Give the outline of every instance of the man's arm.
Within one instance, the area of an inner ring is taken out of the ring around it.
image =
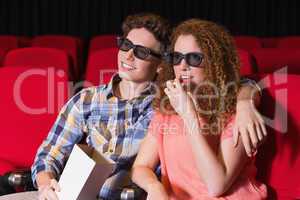
[[[259,106],[260,102],[261,94],[262,94],[261,89],[257,83],[253,80],[246,78],[242,78],[240,84],[241,82],[241,87],[238,94],[237,99],[238,103],[240,101],[253,101],[255,106]]]
[[[42,171],[40,172],[36,175],[36,182],[37,186],[48,185],[50,184],[51,179],[55,179],[55,177],[53,173],[51,172]]]
[[[258,147],[259,143],[263,141],[267,135],[267,134],[263,118],[255,107],[259,105],[261,96],[261,90],[257,83],[250,79],[242,79],[241,82],[242,86],[239,91],[237,98],[236,119],[234,130],[234,145],[237,146],[239,136],[241,136],[246,151],[248,156],[253,155]]]
[[[51,179],[58,178],[62,171],[64,167],[65,162],[71,151],[75,143],[78,143],[81,139],[83,135],[82,128],[83,122],[81,101],[83,93],[81,92],[76,95],[63,107],[56,120],[47,137],[44,141],[39,148],[33,165],[32,166],[32,177],[35,188],[47,183],[49,184]]]

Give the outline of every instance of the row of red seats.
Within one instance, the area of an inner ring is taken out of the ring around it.
[[[11,66],[18,65],[43,66],[47,67],[50,66],[55,66],[67,70],[71,80],[80,80],[85,71],[84,66],[84,45],[83,40],[76,37],[57,35],[46,35],[44,36],[38,36],[31,39],[26,37],[6,36],[0,36],[0,65],[6,66],[7,65]],[[116,46],[116,35],[105,35],[92,38],[90,45],[90,51],[92,52],[101,49]],[[43,49],[46,48],[53,48],[53,50],[49,49]],[[25,47],[32,47],[30,48],[23,48]]]
[[[251,36],[234,36],[235,41],[238,48],[248,50],[263,48],[300,48],[300,36],[294,36],[276,37],[262,38]],[[90,42],[89,51],[90,53],[100,49],[107,48],[116,47],[115,42],[116,44],[116,35],[104,35],[100,36],[97,36],[93,38]]]
[[[33,38],[25,37],[9,36],[5,36],[1,35],[0,38],[0,49],[1,53],[14,49],[26,47],[43,47],[56,48],[61,49],[66,51],[75,63],[75,65],[79,65],[80,60],[83,52],[83,46],[84,48],[83,40],[79,38],[71,36],[57,35],[51,35],[37,36]],[[96,51],[101,49],[106,48],[116,47],[116,35],[101,35],[92,38],[90,42],[89,49],[90,52]],[[4,54],[0,54],[0,56],[2,55]]]
[[[28,68],[37,67],[54,67],[58,69],[61,69],[67,72],[69,76],[69,79],[74,80],[75,78],[74,71],[71,64],[72,63],[65,51],[57,49],[51,48],[32,47],[30,48],[22,48],[10,51],[11,52],[7,53],[5,57],[3,62],[3,66],[28,66]]]
[[[81,73],[83,72],[82,65],[83,67],[83,43],[81,39],[74,37],[69,36],[49,35],[43,36],[38,36],[32,39],[28,38],[21,38],[13,36],[0,36],[0,66],[2,62],[2,65],[23,65],[40,66],[44,65],[49,66],[56,66],[64,68],[67,66],[71,79],[75,80],[79,78]],[[58,63],[55,63],[55,57],[59,59]],[[24,47],[32,47],[30,48],[22,48]],[[53,48],[52,50],[49,48]],[[27,58],[25,57],[30,56]]]
[[[37,148],[46,136],[56,117],[62,105],[69,97],[68,80],[64,73],[53,68],[38,68],[30,69],[27,67],[2,67],[0,70],[0,83],[3,95],[0,99],[0,109],[2,112],[1,122],[5,125],[1,129],[0,152],[0,175],[13,170],[30,168],[34,158]],[[263,94],[260,111],[264,115],[268,130],[269,137],[266,142],[261,148],[257,158],[258,178],[269,186],[269,191],[270,199],[278,199],[283,200],[294,199],[300,196],[300,175],[299,171],[300,167],[300,124],[298,119],[300,118],[300,109],[296,106],[299,99],[298,90],[298,84],[300,84],[300,75],[295,75],[280,73],[265,75],[259,75],[254,77],[259,83],[263,89]]]
[[[288,73],[295,74],[300,74],[300,36],[293,36],[273,38],[261,38],[250,36],[237,36],[234,38],[238,48],[248,51],[249,54],[255,64],[250,67],[252,73],[272,73],[275,71],[280,69],[285,66],[288,66]],[[249,69],[243,72],[243,68],[241,74],[248,75]],[[242,65],[242,68],[245,67]],[[250,66],[246,66],[247,68]]]
[[[299,49],[287,48],[263,48],[259,49],[254,49],[248,52],[254,57],[257,67],[257,72],[262,73],[271,73],[285,66],[288,66],[288,73],[295,74],[300,74],[300,47]]]
[[[83,41],[77,38],[66,36],[38,36],[31,40],[31,45],[36,49],[28,48],[13,50],[7,54],[3,65],[16,65],[47,66],[56,66],[67,71],[71,80],[79,80],[84,73],[83,60]],[[259,38],[244,36],[235,37],[242,63],[241,68],[241,74],[246,75],[257,73],[270,73],[285,66],[289,66],[289,73],[299,74],[300,68],[300,59],[299,61],[300,50],[296,48],[285,48],[299,46],[300,37],[288,37],[277,39],[277,48],[263,48]],[[105,35],[92,38],[90,43],[86,74],[86,79],[95,85],[102,83],[106,83],[114,70],[116,70],[116,51],[110,48],[116,48],[116,35]],[[5,37],[1,35],[0,40],[0,58],[4,56],[6,52],[10,49],[16,48],[18,44],[16,37],[10,36]],[[44,49],[41,48],[56,48],[56,50]],[[102,75],[98,73],[101,70]],[[1,43],[1,37],[3,41]]]
[[[64,71],[53,68],[29,68],[26,66],[20,66],[16,67],[0,67],[0,82],[2,93],[0,100],[0,109],[2,113],[1,121],[2,125],[1,131],[0,150],[0,175],[19,169],[29,169],[32,163],[38,147],[46,136],[54,122],[62,106],[69,97],[68,78]]]
[[[0,49],[6,51],[6,52],[13,49],[26,47],[35,46],[51,47],[65,49],[69,52],[72,57],[76,57],[76,53],[70,50],[71,49],[82,48],[83,48],[84,44],[82,39],[75,37],[71,36],[57,35],[51,35],[37,36],[33,38],[27,37],[12,36],[0,35]],[[112,35],[101,35],[93,37],[89,43],[89,51],[91,52],[106,48],[116,47],[116,39],[117,35],[110,34]],[[79,49],[79,54],[83,51]]]
[[[59,47],[66,48],[65,44],[69,44],[66,46],[74,46],[72,39],[76,41],[78,46],[82,48],[83,47],[82,40],[78,38],[69,36],[55,35],[47,35],[45,36],[38,36],[32,39],[28,37],[4,36],[0,36],[0,49],[8,50],[13,49],[20,47],[32,46],[39,45],[44,45],[52,47]],[[253,36],[235,36],[234,38],[238,48],[240,48],[248,50],[260,48],[300,48],[300,36],[289,36],[281,37],[265,38],[261,38]],[[105,48],[116,47],[116,35],[112,34],[108,35],[102,35],[96,36],[91,39],[89,47],[89,51],[91,52]],[[69,53],[73,56],[77,55],[73,52]]]
[[[272,38],[262,38],[247,36],[235,36],[234,38],[236,43],[241,61],[241,75],[249,75],[259,73],[271,73],[288,65],[288,73],[295,74],[300,74],[300,36],[296,36]],[[112,47],[110,45],[115,43],[115,36],[109,35],[111,36],[106,36],[94,38],[91,42],[87,64],[85,80],[87,81],[88,85],[96,85],[106,83],[113,72],[113,71],[117,71],[116,63],[117,59],[117,51],[116,46]],[[107,49],[100,48],[102,43]]]
[[[288,73],[295,74],[300,74],[300,50],[294,49],[264,49],[256,49],[251,51],[247,51],[242,49],[238,49],[239,54],[241,62],[241,74],[244,76],[260,73],[272,73],[288,65]],[[88,60],[87,64],[85,80],[90,84],[95,85],[106,83],[113,72],[117,72],[117,60],[118,48],[110,48],[106,49],[99,50],[90,54]]]
[[[236,36],[234,37],[237,47],[242,49],[249,50],[261,48],[300,48],[300,36],[290,36],[280,37],[266,38],[262,38],[251,36]]]
[[[241,75],[249,75],[257,73],[271,73],[285,66],[288,66],[288,72],[294,74],[300,74],[300,50],[282,49],[257,49],[250,52],[240,49],[238,50],[241,60]],[[72,63],[67,55],[63,50],[36,47],[34,48],[23,48],[12,51],[7,54],[4,60],[4,66],[9,66],[28,65],[32,67],[54,67],[63,69],[69,74],[70,80],[76,80],[76,76],[74,76],[74,70]],[[108,82],[110,78],[117,70],[117,58],[118,48],[110,48],[96,51],[90,54],[88,60],[85,79],[89,85],[96,85]]]
[[[289,67],[289,73],[300,74],[300,50],[293,50],[285,49],[281,50],[275,49],[259,49],[248,52],[239,48],[239,53],[241,60],[241,75],[249,75],[257,73],[271,73],[285,66]],[[73,73],[69,58],[65,52],[61,50],[49,48],[42,48],[37,47],[33,48],[24,48],[12,51],[6,55],[4,62],[4,66],[14,66],[23,65],[51,67],[61,68],[69,74],[69,78]],[[89,57],[87,65],[86,80],[95,85],[103,83],[107,83],[113,73],[117,72],[117,58],[118,48],[110,48],[97,51],[91,54]]]
[[[300,167],[300,122],[299,124],[300,111],[298,104],[299,99],[298,84],[300,84],[300,75],[296,75],[283,73],[275,73],[267,75],[259,75],[256,78],[263,89],[260,111],[263,115],[267,127],[268,137],[265,143],[260,147],[256,162],[258,170],[258,178],[270,186],[268,189],[268,199],[289,200],[299,199],[300,195],[300,175],[299,171]]]

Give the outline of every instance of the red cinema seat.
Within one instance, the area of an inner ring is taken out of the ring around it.
[[[270,200],[290,200],[299,199],[300,195],[300,142],[300,124],[299,120],[300,116],[300,110],[298,104],[300,96],[298,88],[300,84],[300,75],[291,75],[276,73],[273,74],[266,76],[260,81],[261,85],[264,87],[261,105],[261,112],[265,118],[265,120],[267,127],[268,137],[266,141],[259,150],[256,162],[258,170],[258,178],[269,186],[268,196]]]
[[[18,42],[18,38],[15,36],[2,35],[1,37],[0,35],[0,49],[2,49],[6,52],[12,49],[15,49],[19,47]]]
[[[256,49],[257,48],[261,48],[262,46],[261,42],[260,41],[257,37],[249,36],[235,36],[234,39],[237,47],[241,49],[248,50]]]
[[[83,45],[82,41],[78,38],[70,36],[56,35],[45,35],[43,36],[38,36],[33,39],[31,43],[32,47],[39,47],[54,48],[62,50],[66,52],[71,59],[72,63],[71,63],[74,75],[78,80],[81,75],[83,68],[82,70],[83,56]]]
[[[300,74],[300,48],[299,50],[291,49],[286,49],[274,48],[270,49],[264,48],[260,48],[262,49],[256,49],[251,51],[257,63],[259,72],[262,73],[271,73],[285,66],[288,66],[288,73],[295,74]]]
[[[271,37],[269,38],[260,38],[261,43],[264,49],[265,48],[276,48],[278,45],[278,41],[281,39],[277,37]]]
[[[116,73],[118,69],[117,65],[117,61],[118,49],[116,48],[112,48],[108,49],[105,49],[97,51],[93,53],[89,56],[86,73],[85,83],[85,87],[95,85],[104,84],[108,83],[112,75]]]
[[[46,137],[58,114],[61,108],[68,98],[68,87],[67,76],[63,70],[59,70],[52,68],[31,68],[20,66],[18,67],[4,67],[0,68],[0,86],[3,94],[0,99],[0,109],[2,113],[1,120],[2,128],[1,126],[0,155],[0,176],[12,170],[21,169],[29,169],[33,162],[37,150],[42,141]]]
[[[69,61],[67,54],[64,51],[56,49],[50,48],[46,48],[33,47],[29,48],[25,48],[13,50],[8,53],[5,57],[4,61],[3,66],[19,66],[21,65],[31,67],[52,67],[60,69],[62,69],[68,73],[70,75],[71,75]]]
[[[2,63],[4,59],[6,53],[5,50],[1,49],[0,50],[0,68],[2,65]]]
[[[278,43],[277,47],[280,48],[293,48],[300,49],[300,36],[290,36],[288,37],[284,37],[278,40]]]
[[[90,42],[89,53],[92,53],[98,50],[104,49],[106,48],[110,48],[117,47],[117,42],[116,40],[117,36],[115,35],[101,35],[93,37],[91,41]]]
[[[255,59],[250,53],[245,50],[241,49],[238,49],[238,52],[240,59],[241,64],[240,69],[240,74],[243,76],[245,76],[257,73],[257,68],[256,64]]]
[[[10,162],[0,159],[0,176],[3,175],[8,172],[15,171],[17,170],[17,167],[13,164]]]
[[[23,48],[26,47],[30,47],[31,46],[31,42],[32,38],[31,37],[23,36],[18,36],[19,43],[19,47]]]

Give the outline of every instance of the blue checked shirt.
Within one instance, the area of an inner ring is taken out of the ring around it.
[[[136,156],[141,142],[144,137],[153,113],[151,104],[155,93],[155,87],[151,84],[144,90],[140,96],[131,100],[123,100],[117,97],[113,93],[113,87],[121,80],[117,74],[109,84],[85,89],[80,92],[70,99],[68,103],[63,107],[55,123],[47,137],[39,148],[32,168],[32,177],[34,184],[36,179],[36,174],[41,171],[50,171],[59,177],[71,152],[74,145],[79,142],[85,137],[88,145],[94,148],[103,155],[116,163],[117,167],[104,184],[99,193],[100,197],[105,198],[111,197],[118,193],[121,188],[128,183],[130,179],[129,172]]]

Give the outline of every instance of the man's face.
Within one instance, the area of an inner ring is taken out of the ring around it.
[[[158,64],[160,63],[160,59],[150,55],[144,60],[136,57],[134,54],[133,49],[131,49],[128,51],[119,50],[118,57],[118,67],[120,78],[137,83],[141,83],[153,80],[156,73]],[[135,45],[139,45],[150,49],[155,52],[159,52],[160,47],[160,43],[155,38],[153,34],[144,28],[138,28],[136,29],[132,29],[128,34],[126,38],[130,41]]]

